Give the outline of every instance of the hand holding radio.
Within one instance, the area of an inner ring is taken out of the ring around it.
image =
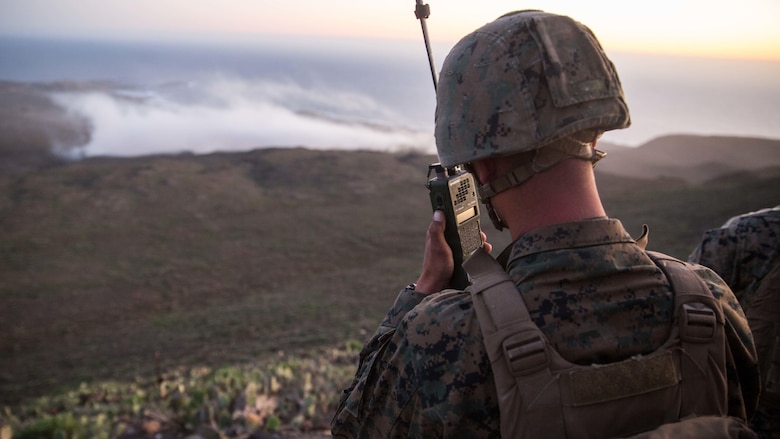
[[[448,287],[454,271],[454,264],[451,249],[446,241],[444,232],[446,225],[443,211],[437,210],[434,214],[426,234],[426,240],[423,261],[422,272],[416,283],[416,290],[425,293],[434,293],[445,289]]]
[[[450,287],[455,269],[452,250],[446,240],[445,235],[446,222],[444,212],[440,210],[436,210],[427,231],[422,273],[416,283],[416,290],[423,293],[435,293]],[[483,248],[489,253],[492,251],[492,245],[486,241],[487,237],[483,231],[479,233]]]
[[[463,290],[469,283],[467,275],[462,266],[463,261],[473,254],[484,243],[484,235],[481,231],[479,221],[479,210],[474,179],[472,175],[459,167],[444,168],[441,164],[435,163],[430,165],[427,186],[430,192],[430,200],[433,211],[441,211],[444,218],[444,227],[443,234],[447,245],[450,249],[450,256],[453,266],[449,287]],[[426,257],[428,252],[428,245],[432,242],[426,241]],[[431,178],[431,171],[436,175]],[[429,226],[429,234],[432,232]]]

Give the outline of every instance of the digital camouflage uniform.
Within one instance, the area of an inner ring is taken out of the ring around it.
[[[590,29],[568,17],[537,11],[519,11],[505,15],[467,35],[456,44],[443,63],[437,93],[435,137],[440,163],[448,167],[484,159],[510,156],[515,169],[476,188],[496,228],[505,226],[490,202],[493,196],[569,158],[595,161],[603,155],[593,151],[593,141],[604,131],[628,127],[630,118],[616,70]],[[343,393],[331,427],[334,437],[416,437],[499,437],[500,431],[499,409],[494,377],[469,291],[447,290],[429,295],[407,288],[401,291],[378,330],[362,350],[355,379]],[[533,320],[565,360],[585,365],[617,361],[654,351],[666,341],[671,331],[674,302],[667,278],[616,219],[602,218],[544,226],[521,235],[499,258],[518,288]],[[758,372],[753,341],[744,315],[731,289],[711,270],[698,265],[694,269],[722,305],[726,317],[728,413],[744,419],[753,412],[758,396]]]
[[[334,437],[499,437],[499,410],[493,376],[469,291],[448,290],[427,296],[406,288],[400,294],[377,331],[361,352],[359,366],[353,383],[341,395],[340,407],[331,425]],[[661,271],[624,229],[618,220],[603,218],[538,228],[523,235],[505,251],[507,271],[516,283],[534,321],[565,359],[584,365],[617,361],[638,354],[649,354],[667,340],[672,320],[673,300],[669,284]],[[755,405],[757,397],[757,370],[752,340],[743,314],[731,290],[709,269],[699,266],[696,271],[722,303],[727,322],[729,414],[743,418]]]
[[[778,380],[778,371],[771,368],[772,355],[779,356],[780,352],[772,352],[778,349],[777,338],[780,334],[780,233],[780,206],[733,217],[720,228],[706,231],[700,244],[689,257],[690,261],[709,267],[719,274],[733,290],[747,316],[755,339],[765,394],[750,425],[762,437],[780,437],[780,411],[776,400],[772,405],[767,399],[766,382],[772,369],[774,380]],[[780,382],[773,382],[773,386],[780,386]]]

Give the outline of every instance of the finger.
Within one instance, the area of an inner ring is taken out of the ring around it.
[[[491,253],[493,248],[492,244],[488,243],[487,240],[487,236],[484,232],[480,231],[480,233],[482,240],[484,250],[488,253]]]
[[[417,282],[418,291],[426,293],[434,293],[446,288],[454,270],[453,263],[452,254],[444,236],[445,220],[443,212],[436,211],[430,224],[427,230],[426,242],[423,260],[422,272]]]
[[[427,233],[428,234],[427,239],[430,244],[429,252],[440,256],[447,252],[448,248],[444,234],[444,230],[446,226],[443,211],[438,210],[433,213],[433,218],[429,226]]]
[[[446,227],[444,215],[444,212],[440,210],[436,210],[433,215],[433,219],[432,224],[435,223],[439,225],[442,229],[442,230]]]

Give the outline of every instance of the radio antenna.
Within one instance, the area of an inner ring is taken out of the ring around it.
[[[434,90],[437,91],[437,82],[438,84],[436,69],[428,35],[426,20],[430,14],[430,6],[427,4],[423,4],[422,0],[416,0],[415,17],[420,20],[424,40],[433,81]]]

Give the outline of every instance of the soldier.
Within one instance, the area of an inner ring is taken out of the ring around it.
[[[756,413],[749,423],[760,437],[771,438],[780,436],[780,205],[733,217],[719,228],[706,231],[700,244],[689,257],[689,261],[709,267],[719,274],[731,287],[744,310],[755,341],[762,381],[762,393]]]
[[[480,182],[479,193],[497,229],[508,228],[514,241],[498,258],[518,289],[535,324],[564,359],[580,365],[607,364],[654,352],[670,337],[675,300],[668,279],[638,243],[624,229],[620,221],[606,216],[595,182],[593,166],[604,154],[594,148],[603,131],[628,127],[630,118],[616,70],[589,29],[568,17],[536,11],[518,11],[503,16],[461,39],[445,60],[438,85],[435,134],[439,158],[444,166],[466,165]],[[340,406],[331,424],[334,437],[500,437],[499,403],[493,373],[469,291],[446,289],[453,272],[452,254],[444,239],[442,213],[436,212],[428,228],[420,278],[402,290],[380,326],[362,350],[355,379],[341,395]],[[758,396],[757,365],[751,335],[737,300],[726,284],[709,268],[690,266],[724,308],[729,378],[721,390],[728,414],[745,420],[753,412]]]

